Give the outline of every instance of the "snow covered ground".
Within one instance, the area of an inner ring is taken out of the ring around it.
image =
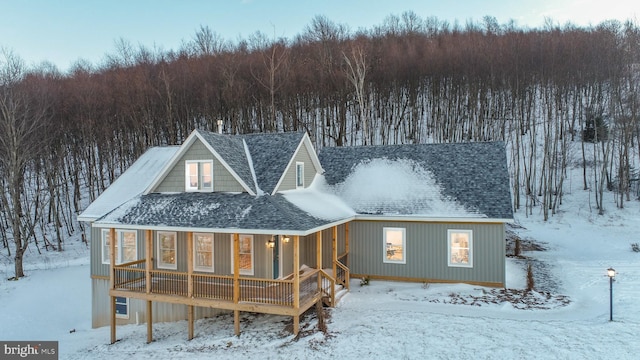
[[[187,322],[154,324],[154,343],[146,344],[146,324],[117,327],[118,342],[109,346],[109,328],[91,329],[88,249],[78,241],[68,240],[66,252],[42,255],[27,253],[26,277],[17,281],[7,281],[14,274],[7,253],[0,254],[0,340],[58,340],[61,359],[202,359],[206,358],[367,359],[371,358],[390,359],[518,359],[523,358],[562,359],[637,358],[640,351],[640,253],[631,252],[631,243],[640,242],[640,202],[625,203],[626,209],[616,209],[612,193],[605,198],[606,214],[599,217],[595,209],[589,209],[589,193],[575,185],[565,198],[560,212],[545,223],[539,213],[527,218],[523,213],[516,214],[516,232],[520,237],[537,241],[548,250],[526,252],[538,268],[536,283],[539,291],[529,298],[540,302],[541,306],[527,307],[521,303],[505,301],[499,290],[467,285],[428,284],[373,281],[367,286],[361,286],[358,279],[352,279],[352,290],[336,308],[326,310],[328,333],[318,332],[315,313],[303,318],[301,335],[296,340],[288,330],[291,318],[266,315],[242,314],[241,337],[233,336],[233,317],[227,315],[195,322],[195,339],[187,341]],[[512,289],[525,289],[525,260],[508,258],[508,287]],[[614,287],[614,321],[609,323],[609,283],[605,273],[609,266],[618,270]],[[543,296],[548,290],[550,301]]]

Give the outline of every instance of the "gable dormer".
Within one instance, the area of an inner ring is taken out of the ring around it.
[[[321,166],[319,160],[315,151],[307,134],[304,133],[294,152],[290,156],[286,167],[272,193],[273,195],[277,192],[282,191],[307,188],[310,185],[317,174],[322,174],[324,171]]]
[[[194,130],[175,155],[168,163],[160,174],[149,187],[145,193],[159,192],[163,193],[186,192],[247,192],[253,195],[255,194],[249,163],[242,139],[235,139],[230,136],[203,132]]]

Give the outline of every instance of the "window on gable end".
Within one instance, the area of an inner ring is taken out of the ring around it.
[[[305,186],[304,181],[304,162],[296,162],[296,188],[302,188]]]
[[[209,160],[195,161],[189,160],[185,162],[185,191],[192,192],[209,192],[213,191],[213,161]]]

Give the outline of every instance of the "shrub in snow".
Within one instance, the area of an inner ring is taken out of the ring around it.
[[[532,291],[534,288],[534,281],[532,267],[531,263],[530,262],[527,266],[527,286],[526,290],[528,291]]]
[[[637,243],[632,243],[631,246],[633,252],[640,252],[640,245]]]

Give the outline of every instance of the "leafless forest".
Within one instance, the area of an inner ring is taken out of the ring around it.
[[[225,133],[308,131],[316,147],[431,142],[505,141],[509,155],[515,210],[548,219],[561,205],[567,167],[582,167],[585,187],[594,193],[593,211],[604,213],[603,196],[615,196],[618,207],[637,199],[638,157],[640,150],[640,128],[638,120],[640,73],[640,29],[635,22],[606,22],[587,28],[552,23],[536,29],[525,29],[487,17],[480,22],[457,25],[407,12],[371,29],[356,31],[318,15],[292,40],[256,33],[247,39],[228,41],[206,26],[200,26],[180,48],[166,51],[146,48],[120,38],[101,65],[78,61],[67,73],[61,73],[50,63],[28,68],[17,54],[5,49],[0,58],[0,218],[0,237],[5,255],[16,259],[16,277],[22,276],[22,255],[28,246],[41,251],[64,249],[65,240],[82,229],[74,217],[96,196],[151,145],[180,144],[193,128],[215,130],[217,120],[223,120]],[[579,144],[581,161],[570,163],[567,153],[570,144]]]

